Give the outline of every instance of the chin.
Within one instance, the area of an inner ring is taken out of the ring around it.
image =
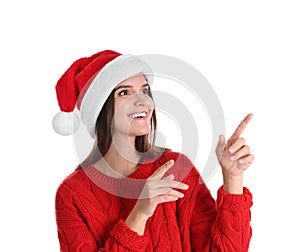
[[[145,132],[141,132],[133,134],[136,136],[144,136],[149,134],[151,132],[149,131]]]
[[[141,130],[132,130],[130,133],[130,135],[137,136],[141,136],[148,135],[150,133],[150,129],[148,128],[149,129]]]
[[[150,128],[148,122],[147,123],[140,121],[136,122],[135,124],[131,124],[131,126],[129,130],[129,134],[132,135],[137,136],[141,136],[146,135],[150,133]]]

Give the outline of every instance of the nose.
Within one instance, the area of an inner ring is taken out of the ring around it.
[[[153,107],[150,105],[153,103],[151,98],[148,95],[137,93],[135,94],[134,95],[134,105],[138,107],[145,107],[149,108]]]

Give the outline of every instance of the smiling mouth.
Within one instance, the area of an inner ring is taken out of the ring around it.
[[[147,116],[147,112],[143,111],[144,112],[138,112],[130,114],[128,116],[133,119],[140,118],[146,118]]]

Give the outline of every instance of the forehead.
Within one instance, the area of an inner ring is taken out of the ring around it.
[[[117,85],[116,88],[123,86],[128,86],[137,87],[137,88],[141,87],[146,84],[147,84],[147,81],[144,75],[142,74],[137,74],[139,75],[135,75],[129,78],[128,78]]]

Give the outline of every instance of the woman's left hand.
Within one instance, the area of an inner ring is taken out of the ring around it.
[[[250,147],[246,145],[245,139],[240,137],[240,136],[245,129],[247,125],[250,121],[253,115],[254,114],[248,114],[241,122],[236,129],[232,136],[226,141],[223,135],[220,136],[219,141],[216,148],[216,154],[222,169],[224,181],[225,186],[226,182],[231,183],[231,181],[238,182],[235,180],[240,180],[239,183],[242,184],[242,176],[243,172],[247,169],[254,160],[254,156],[250,152]]]

